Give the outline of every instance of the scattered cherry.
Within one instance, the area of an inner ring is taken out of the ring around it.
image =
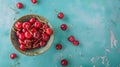
[[[13,59],[14,59],[18,56],[14,53],[12,53],[11,55],[10,53],[10,58]]]
[[[73,42],[75,40],[74,35],[73,37],[72,35],[68,37],[68,41]]]
[[[35,4],[37,3],[37,0],[31,0],[32,3]]]
[[[53,31],[51,28],[47,28],[46,31],[47,34],[50,35],[54,32]]]
[[[59,12],[57,16],[59,19],[63,19],[64,17],[64,16],[63,12]]]
[[[63,66],[67,66],[68,65],[68,61],[66,59],[62,59],[64,60],[61,60],[61,65]]]
[[[66,24],[62,24],[61,27],[61,28],[64,32],[67,28],[67,25]]]
[[[22,9],[23,8],[23,4],[20,2],[18,2],[16,6],[17,6],[18,9]]]
[[[62,49],[62,45],[61,44],[57,44],[56,47],[57,50],[61,50]]]
[[[73,45],[78,46],[79,45],[79,41],[78,40],[74,40],[73,43]]]

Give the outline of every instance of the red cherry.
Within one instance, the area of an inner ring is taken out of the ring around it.
[[[42,25],[40,21],[36,21],[34,24],[35,28],[40,28]]]
[[[43,29],[39,29],[39,31],[42,35],[43,32]]]
[[[36,28],[32,28],[31,31],[32,33],[37,32]]]
[[[78,40],[74,40],[73,43],[73,45],[78,46],[79,45],[79,41]]]
[[[19,37],[20,31],[16,31],[16,36]]]
[[[46,29],[50,27],[46,24],[43,24],[43,29]]]
[[[74,36],[69,36],[68,39],[68,41],[73,42],[75,40]]]
[[[62,24],[61,27],[61,28],[64,32],[67,28],[67,25],[66,24]]]
[[[20,33],[22,34],[19,34],[19,39],[24,40],[25,38],[25,37],[24,33]]]
[[[18,43],[21,44],[25,43],[20,39],[18,39]]]
[[[27,30],[26,29],[22,29],[22,32],[26,32]]]
[[[26,50],[24,45],[22,43],[20,46],[20,50],[24,51],[25,50]]]
[[[29,29],[31,26],[32,25],[28,22],[24,22],[22,26],[24,29]]]
[[[34,18],[32,18],[28,21],[32,24],[34,24],[36,21],[36,19]]]
[[[25,45],[30,43],[31,41],[27,39],[25,39],[24,42]]]
[[[10,53],[10,58],[13,59],[14,59],[18,56],[14,53],[12,53],[11,55]]]
[[[68,65],[68,61],[66,59],[62,59],[64,60],[61,60],[61,65],[63,66],[67,66]]]
[[[61,12],[59,12],[57,16],[59,19],[63,19],[64,18],[64,14]]]
[[[37,3],[37,0],[31,0],[32,3],[35,4]]]
[[[48,41],[50,37],[49,38],[49,34],[48,36],[45,32],[43,35],[42,33],[42,40],[44,41]]]
[[[29,39],[33,36],[29,33],[31,32],[26,31],[25,33],[25,37],[28,39]]]
[[[22,23],[21,22],[17,22],[16,24],[15,22],[15,27],[17,30],[22,29]]]
[[[47,34],[50,35],[54,32],[53,31],[51,28],[47,28],[46,31]]]
[[[41,46],[40,47],[39,43],[35,44],[34,43],[32,48],[40,48]]]
[[[35,39],[39,39],[41,34],[39,32],[35,32],[34,31],[33,36]]]
[[[42,47],[46,46],[46,42],[44,41],[40,41],[40,46]]]
[[[62,49],[62,45],[61,44],[57,44],[56,47],[57,50],[61,50]]]
[[[17,6],[18,10],[19,9],[23,8],[23,4],[19,2],[18,2],[16,6]]]

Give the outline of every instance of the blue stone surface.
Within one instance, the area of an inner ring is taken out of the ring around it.
[[[38,4],[33,4],[32,5],[31,0],[0,0],[0,67],[62,67],[60,63],[61,59],[65,58],[69,62],[67,67],[120,67],[120,16],[120,0],[38,0]],[[40,55],[34,56],[26,56],[20,53],[16,50],[14,48],[10,40],[10,30],[12,26],[12,24],[16,21],[13,19],[17,19],[26,14],[35,14],[43,16],[48,19],[52,26],[53,26],[55,38],[53,43],[49,50],[46,52]],[[69,35],[74,35],[76,39],[80,41],[80,45],[78,46],[73,46],[67,39]],[[63,12],[65,15],[64,19],[61,20],[57,18],[57,14],[55,10]],[[60,29],[60,25],[64,23],[68,25],[68,27],[67,31],[63,31]],[[60,42],[63,46],[63,49],[59,51],[55,49],[55,45]],[[25,5],[23,9],[17,9],[16,4],[17,2],[21,2]],[[15,60],[11,60],[8,56],[12,53],[16,53],[18,56]]]

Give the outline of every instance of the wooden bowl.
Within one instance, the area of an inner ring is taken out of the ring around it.
[[[52,43],[54,39],[54,34],[51,35],[50,38],[45,47],[40,48],[36,49],[26,50],[24,51],[20,50],[18,42],[17,37],[14,30],[14,24],[18,21],[23,22],[33,17],[38,19],[44,22],[45,24],[46,22],[50,27],[51,28],[52,28],[51,24],[48,22],[46,21],[48,20],[44,18],[44,17],[32,14],[28,15],[26,15],[21,17],[17,20],[16,20],[11,29],[10,36],[12,44],[16,50],[25,55],[29,56],[33,56],[41,54],[48,50],[52,44]]]

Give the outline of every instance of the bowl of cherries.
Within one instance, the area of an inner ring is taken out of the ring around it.
[[[47,21],[47,19],[41,16],[36,15],[32,14],[28,15],[26,15],[21,17],[17,20],[16,20],[11,29],[10,37],[11,39],[12,44],[16,50],[25,55],[30,56],[38,55],[42,53],[43,53],[49,49],[52,44],[53,40],[54,40],[54,36],[53,31],[51,24]]]

